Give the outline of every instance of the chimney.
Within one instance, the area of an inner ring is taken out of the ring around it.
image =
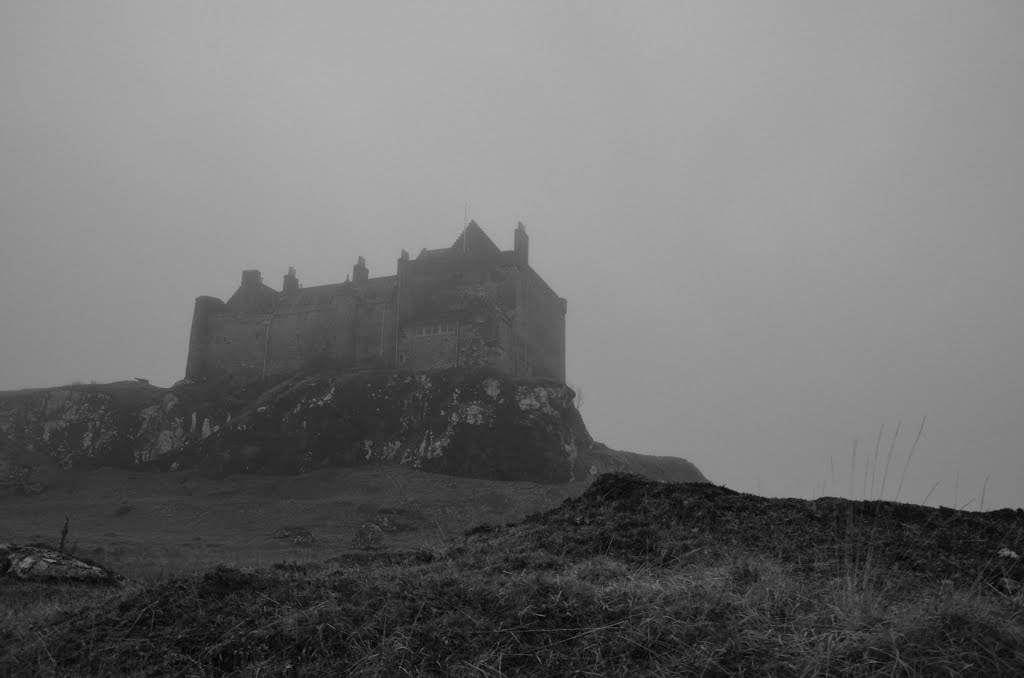
[[[299,283],[294,267],[289,267],[288,272],[283,279],[283,292],[287,294],[298,291],[299,287]]]
[[[364,257],[359,256],[357,262],[353,267],[352,280],[353,283],[357,283],[366,282],[368,279],[368,269]]]
[[[528,265],[529,239],[524,226],[522,222],[518,222],[514,235],[514,251],[518,256],[524,265]]]
[[[242,278],[241,283],[242,287],[255,289],[262,285],[262,276],[260,270],[244,270],[242,273]]]

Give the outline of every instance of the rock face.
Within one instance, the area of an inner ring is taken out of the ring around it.
[[[41,466],[43,461],[60,468],[129,467],[155,460],[193,444],[212,434],[229,418],[230,403],[219,398],[208,398],[194,389],[164,389],[133,381],[99,385],[77,385],[0,394],[0,489],[27,494],[37,493],[45,488],[40,480],[33,477],[33,469]]]
[[[557,381],[514,378],[491,370],[452,369],[423,372],[384,370],[292,377],[267,390],[243,392],[220,385],[181,383],[168,390],[137,382],[68,387],[0,394],[0,490],[28,494],[45,490],[41,469],[48,464],[55,468],[92,468],[100,466],[170,470],[198,468],[212,475],[239,473],[298,474],[322,467],[379,464],[404,465],[430,472],[485,479],[560,483],[583,480],[606,471],[628,471],[666,480],[700,482],[706,479],[688,461],[619,452],[594,444],[573,401],[574,391]]]
[[[513,379],[495,372],[476,370],[443,370],[428,372],[364,372],[289,380],[267,393],[228,424],[182,455],[178,463],[197,466],[211,473],[236,472],[299,473],[331,465],[398,464],[432,472],[496,480],[527,480],[550,483],[568,482],[574,478],[579,454],[591,448],[591,439],[573,402],[574,392],[557,381]]]
[[[0,576],[26,581],[43,581],[66,582],[106,585],[120,585],[122,578],[99,565],[44,547],[9,544],[0,544]]]

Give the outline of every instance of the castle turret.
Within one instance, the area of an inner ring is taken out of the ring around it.
[[[185,378],[194,381],[200,381],[208,377],[207,353],[210,342],[210,327],[213,316],[225,310],[225,304],[221,300],[208,296],[196,297],[188,351]]]
[[[283,278],[283,286],[282,291],[287,294],[297,292],[299,288],[299,282],[294,267],[289,267],[288,272]]]
[[[524,265],[528,265],[529,239],[524,226],[522,222],[518,222],[514,235],[514,251],[519,257],[521,261]]]
[[[357,262],[353,267],[352,280],[353,283],[357,283],[366,282],[368,279],[368,269],[364,257],[359,256]]]

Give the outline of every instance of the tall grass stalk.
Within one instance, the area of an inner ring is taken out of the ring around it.
[[[834,455],[830,455],[830,490],[835,493],[835,474],[834,459]]]
[[[910,461],[916,450],[924,430],[927,413],[922,418],[921,424],[918,431],[913,444],[904,464],[896,494],[895,500],[898,501],[906,473],[908,469]],[[931,489],[934,490],[935,486]],[[927,496],[925,500],[927,502]],[[930,497],[931,492],[929,492]]]
[[[858,440],[855,438],[853,442],[851,457],[851,467],[849,485],[848,499],[852,500],[853,498],[855,477],[855,470]]]
[[[874,498],[874,492],[876,476],[878,456],[884,431],[884,422],[880,427],[876,442],[871,471],[871,484],[870,493],[867,495],[869,500]]]
[[[880,500],[884,498],[884,491],[888,472],[902,423],[899,419],[897,425],[892,437],[885,464],[879,496]]]

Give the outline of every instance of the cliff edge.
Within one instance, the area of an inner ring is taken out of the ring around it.
[[[510,377],[493,370],[454,369],[420,372],[385,370],[294,376],[264,391],[245,390],[226,384],[178,384],[167,390],[140,381],[0,393],[0,492],[36,494],[46,488],[48,476],[61,469],[87,469],[105,466],[169,471],[194,467],[214,476],[235,473],[297,474],[328,466],[402,465],[430,472],[492,480],[523,480],[546,483],[568,483],[611,471],[629,471],[662,481],[705,482],[704,476],[686,460],[615,451],[593,441],[573,402],[575,393],[561,382]]]

